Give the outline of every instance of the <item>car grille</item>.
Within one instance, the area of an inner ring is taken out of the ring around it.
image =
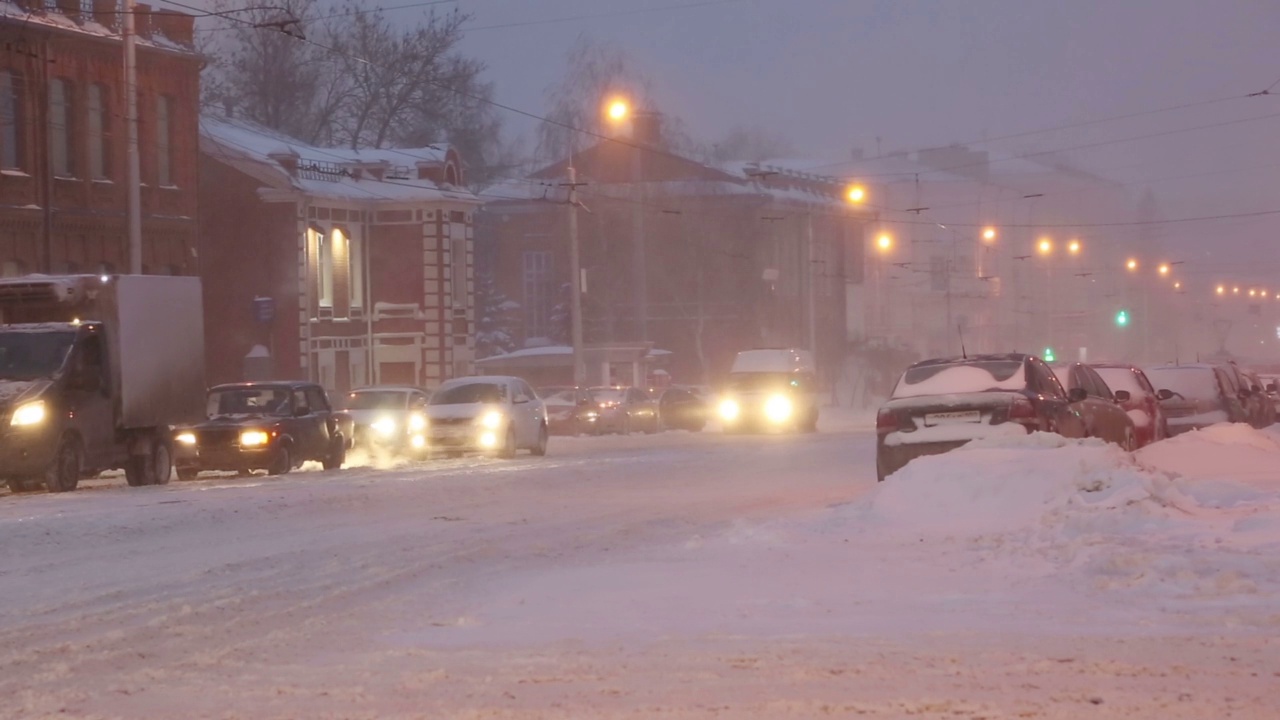
[[[231,447],[237,444],[240,432],[238,429],[213,429],[209,430],[202,430],[197,432],[197,441],[199,446],[208,448]]]
[[[469,424],[473,422],[473,418],[441,418],[437,419],[431,419],[429,424],[436,426],[456,426]]]

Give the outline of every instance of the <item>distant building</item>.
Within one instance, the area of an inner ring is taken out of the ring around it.
[[[455,150],[433,148],[358,150],[313,147],[245,120],[207,115],[201,120],[201,271],[205,286],[207,365],[212,383],[261,377],[310,378],[337,392],[374,384],[402,384],[433,387],[445,379],[471,373],[474,350],[472,215],[480,200],[462,186],[462,164]]]
[[[128,270],[126,156],[122,47],[117,0],[0,1],[0,277],[29,273],[122,272]],[[198,78],[202,61],[193,47],[193,17],[139,4],[135,20],[138,32],[138,95],[144,273],[191,274],[196,266]]]

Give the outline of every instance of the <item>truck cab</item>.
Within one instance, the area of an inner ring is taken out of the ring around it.
[[[811,352],[794,349],[758,349],[739,352],[735,358],[717,408],[717,414],[726,432],[781,430],[812,432],[816,430],[819,416],[816,372]]]
[[[125,276],[34,276],[0,281],[0,477],[15,493],[43,486],[53,493],[74,490],[80,480],[107,470],[123,469],[130,486],[166,483],[171,473],[170,426],[198,410],[203,392],[203,353],[199,281],[193,278]]]

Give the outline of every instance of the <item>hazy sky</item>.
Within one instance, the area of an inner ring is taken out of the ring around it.
[[[662,111],[682,117],[696,138],[713,141],[736,123],[785,132],[803,155],[822,161],[843,160],[853,148],[892,150],[982,139],[1208,100],[1225,102],[980,145],[1001,152],[1050,150],[1160,133],[1168,134],[1071,152],[1073,161],[1129,184],[1135,195],[1148,186],[1159,196],[1165,217],[1280,210],[1280,84],[1274,96],[1229,100],[1280,82],[1280,3],[1269,0],[955,0],[947,3],[906,0],[745,0],[709,3],[704,0],[456,0],[436,7],[457,8],[475,15],[462,49],[486,62],[500,101],[533,112],[544,111],[543,91],[562,71],[566,51],[580,33],[623,48],[654,82]],[[1174,241],[1225,239],[1243,249],[1266,239],[1268,271],[1280,257],[1269,248],[1278,216],[1168,228]],[[411,23],[424,8],[391,9],[414,0],[379,0],[398,19]],[[1270,115],[1274,117],[1185,132],[1173,131]],[[530,131],[529,120],[507,117],[513,131]]]

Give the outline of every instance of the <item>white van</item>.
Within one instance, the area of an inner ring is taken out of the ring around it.
[[[726,431],[732,432],[773,428],[809,432],[816,430],[819,414],[815,366],[811,352],[795,349],[759,349],[739,352],[732,365],[726,389],[719,403],[717,413]]]

